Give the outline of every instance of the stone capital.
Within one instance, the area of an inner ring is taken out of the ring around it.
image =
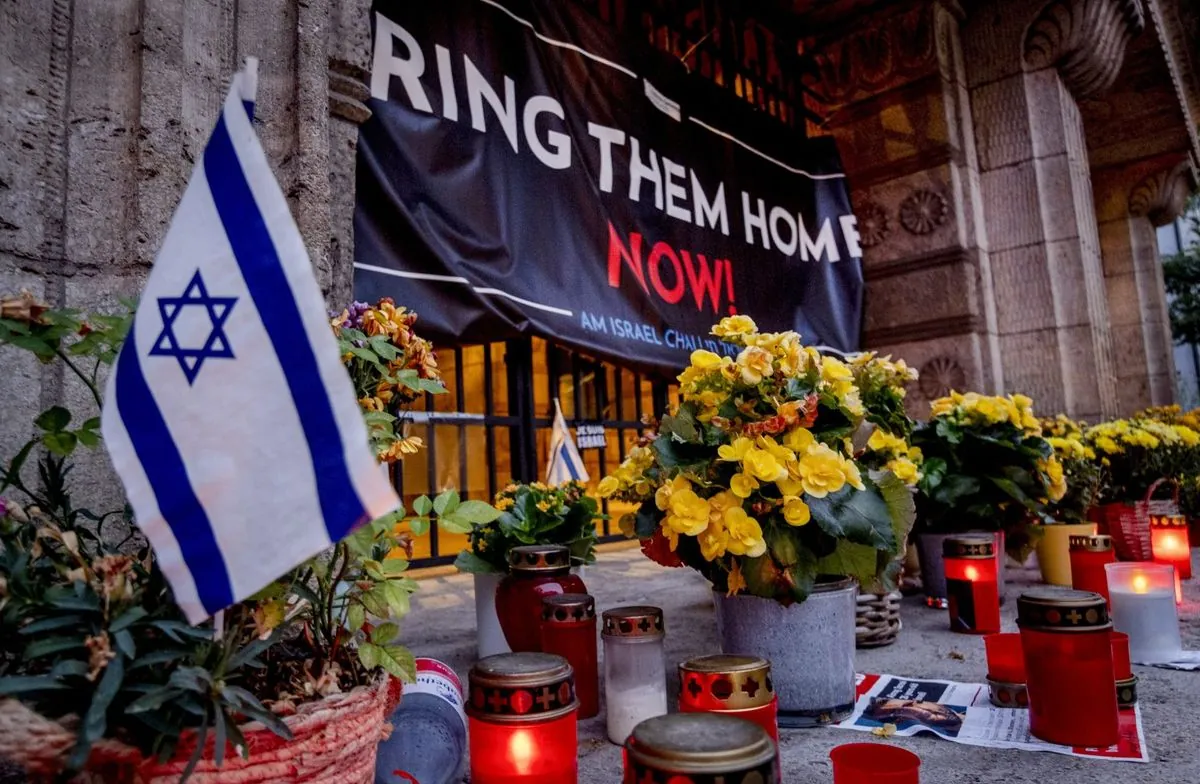
[[[1195,184],[1189,160],[1184,160],[1169,169],[1161,170],[1142,179],[1129,193],[1128,209],[1131,216],[1148,218],[1154,226],[1166,225],[1176,220],[1182,213]]]
[[[329,111],[332,116],[357,124],[365,122],[372,113],[366,102],[371,95],[366,82],[366,74],[362,70],[343,61],[331,60],[329,64],[328,81],[329,103]]]
[[[1040,12],[1026,31],[1024,43],[1024,59],[1026,67],[1032,71],[1054,66],[1076,99],[1101,93],[1112,85],[1121,69],[1127,43],[1145,29],[1145,15],[1141,0],[1051,0]]]

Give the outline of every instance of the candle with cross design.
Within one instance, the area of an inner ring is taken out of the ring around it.
[[[778,746],[762,728],[746,720],[718,713],[702,712],[676,714],[652,718],[637,725],[625,744],[623,784],[779,784]]]
[[[562,545],[531,545],[512,548],[509,554],[510,573],[501,581],[496,594],[496,606],[500,625],[513,652],[535,652],[540,650],[542,603],[545,597],[568,593],[587,594],[587,588],[580,577],[570,573],[571,559],[569,549]]]
[[[599,689],[597,641],[597,623],[594,598],[586,594],[563,594],[543,598],[541,638],[543,652],[562,656],[568,660],[575,672],[576,693],[580,704],[579,719],[591,718],[599,713]]]
[[[1119,741],[1117,692],[1110,634],[1112,627],[1105,598],[1097,593],[1050,587],[1027,589],[1018,599],[1018,618],[1025,663],[1030,715],[1030,730],[1033,735],[1048,742],[1075,747],[1105,748]]]
[[[679,705],[680,713],[709,712],[732,716],[752,722],[763,728],[774,742],[778,744],[778,699],[773,687],[769,662],[759,657],[727,654],[718,654],[693,658],[679,665],[681,687]]]
[[[949,606],[950,629],[957,632],[983,634],[999,633],[1000,629],[998,566],[996,555],[996,539],[992,534],[978,535],[967,534],[945,538],[943,545],[943,556]]]
[[[1150,520],[1152,555],[1154,562],[1173,566],[1179,579],[1189,580],[1192,576],[1190,546],[1187,517],[1179,515],[1151,515]],[[1177,603],[1181,603],[1181,596],[1177,596]]]
[[[488,657],[477,663],[469,673],[469,697],[467,709],[469,720],[471,781],[475,784],[577,784],[577,708],[573,671],[569,663],[560,656],[542,653],[511,653]]]
[[[608,736],[613,743],[623,744],[635,727],[644,720],[667,713],[666,675],[663,649],[664,631],[663,614],[661,608],[646,606],[615,608],[603,613],[603,629]]]

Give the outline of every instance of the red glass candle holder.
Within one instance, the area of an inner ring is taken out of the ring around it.
[[[1113,631],[1110,635],[1119,709],[1131,708],[1137,703],[1137,678],[1132,672],[1129,642],[1129,636],[1124,633]]]
[[[1151,547],[1154,562],[1174,566],[1181,580],[1192,578],[1190,543],[1186,517],[1178,515],[1152,515],[1150,519],[1151,529]]]
[[[720,713],[749,721],[763,728],[774,742],[778,745],[778,699],[773,689],[769,661],[753,656],[719,654],[693,658],[679,665],[681,688],[679,702],[680,713],[703,712]]]
[[[1027,678],[1031,734],[1048,742],[1075,747],[1106,748],[1119,741],[1117,698],[1107,602],[1098,594],[1068,589],[1044,587],[1026,590],[1018,601],[1018,622],[1021,632]]]
[[[943,556],[949,603],[950,629],[957,632],[983,634],[1000,632],[1000,622],[998,572],[994,536],[975,534],[948,537],[943,543]]]
[[[562,657],[539,653],[511,653],[481,659],[470,671],[468,708],[471,781],[475,784],[577,784],[577,707],[571,666]]]
[[[578,716],[581,720],[593,717],[599,713],[599,693],[597,623],[594,598],[586,594],[562,594],[544,598],[541,633],[542,650],[547,653],[562,656],[570,663],[574,671],[576,693],[580,704]]]
[[[1069,540],[1072,588],[1101,594],[1108,602],[1109,596],[1105,565],[1116,561],[1111,535],[1091,535],[1089,536],[1071,536]]]
[[[1019,633],[988,634],[984,639],[988,668],[987,680],[989,687],[989,697],[991,702],[998,707],[1023,709],[1028,707],[1028,700],[1023,650]]]
[[[919,774],[920,758],[913,753],[893,745],[878,743],[852,743],[835,747],[830,752],[833,769],[834,784],[919,784]]]
[[[515,652],[538,652],[541,646],[541,635],[540,631],[543,599],[547,596],[569,593],[587,594],[586,586],[578,576],[570,573],[570,557],[568,548],[560,545],[534,545],[514,547],[509,554],[510,573],[499,584],[496,594],[497,615],[509,646]]]
[[[666,715],[648,719],[639,723],[624,743],[624,784],[643,784],[647,782],[760,782],[764,784],[778,784],[777,748],[764,729],[745,720],[717,713],[700,712]]]

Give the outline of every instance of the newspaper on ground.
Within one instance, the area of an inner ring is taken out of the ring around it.
[[[1120,711],[1120,741],[1114,746],[1103,749],[1080,748],[1053,744],[1037,739],[1030,734],[1028,710],[999,708],[990,704],[987,685],[938,680],[905,678],[887,674],[858,674],[857,679],[857,701],[853,714],[836,727],[877,733],[892,724],[897,735],[910,736],[928,731],[944,739],[968,745],[1050,752],[1078,757],[1133,762],[1148,762],[1140,711],[1137,707]]]
[[[1164,657],[1151,659],[1147,658],[1138,660],[1134,663],[1168,669],[1192,671],[1200,669],[1200,651],[1178,651],[1173,654]]]

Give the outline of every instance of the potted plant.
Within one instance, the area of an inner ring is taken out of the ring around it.
[[[1083,430],[1087,425],[1072,420],[1064,415],[1042,421],[1043,433],[1063,467],[1067,490],[1063,497],[1047,505],[1045,520],[1033,529],[1039,566],[1044,583],[1072,586],[1069,539],[1073,536],[1086,535],[1095,533],[1095,524],[1089,520],[1089,515],[1099,496],[1102,474],[1093,449],[1083,442]]]
[[[849,365],[803,344],[796,332],[760,333],[751,319],[736,315],[718,323],[712,333],[738,350],[736,359],[701,350],[692,353],[689,365],[679,377],[681,402],[663,418],[651,443],[633,451],[619,469],[601,483],[600,494],[640,504],[637,512],[621,524],[646,542],[646,551],[668,565],[687,564],[712,583],[723,650],[761,656],[772,662],[782,725],[795,726],[840,720],[854,705],[855,579],[872,591],[888,590],[897,574],[896,559],[914,517],[911,493],[891,472],[869,472],[855,456],[851,438],[868,415]]]
[[[458,555],[455,565],[459,570],[474,575],[479,658],[509,651],[509,646],[497,614],[495,596],[500,582],[508,572],[510,551],[519,545],[558,544],[569,547],[572,562],[577,568],[595,561],[596,521],[603,519],[595,500],[587,495],[583,484],[572,481],[553,487],[540,482],[510,484],[497,494],[493,504],[498,511],[494,518],[482,521],[468,530],[468,547]]]
[[[1149,526],[1152,498],[1159,488],[1166,487],[1177,490],[1179,477],[1192,477],[1198,473],[1197,465],[1200,460],[1200,434],[1186,425],[1169,423],[1147,418],[1111,420],[1091,427],[1085,433],[1085,443],[1094,450],[1103,472],[1099,503],[1095,511],[1097,523],[1113,537],[1114,548],[1121,559],[1128,560],[1152,560]],[[1177,509],[1174,500],[1156,512],[1175,515]]]
[[[0,757],[18,760],[36,778],[77,770],[100,780],[186,778],[195,771],[240,780],[267,775],[286,758],[292,774],[364,782],[372,780],[376,745],[385,734],[387,710],[398,694],[392,678],[413,678],[412,655],[396,641],[395,619],[405,615],[415,583],[405,575],[404,539],[394,531],[402,510],[359,529],[324,556],[312,559],[247,601],[229,608],[216,620],[192,627],[176,606],[149,547],[131,523],[128,508],[99,514],[77,505],[69,484],[74,453],[100,444],[97,417],[80,422],[67,408],[53,407],[35,419],[38,432],[0,472],[0,491],[18,494],[0,503],[0,715],[11,730],[0,734]],[[25,295],[0,301],[0,342],[28,350],[46,362],[60,361],[101,404],[97,375],[116,358],[132,312],[85,318],[73,312],[50,309]],[[353,740],[335,740],[342,725],[353,727]]]
[[[1022,562],[1032,548],[1029,522],[1046,519],[1046,504],[1061,499],[1067,490],[1063,468],[1048,441],[1042,437],[1040,421],[1033,415],[1031,399],[1020,394],[1003,397],[954,393],[933,402],[930,419],[916,427],[911,442],[923,452],[924,460],[917,498],[917,542],[926,597],[930,606],[945,606],[946,589],[941,554],[942,543],[947,535],[972,531],[988,531],[1004,537],[1004,549]]]

